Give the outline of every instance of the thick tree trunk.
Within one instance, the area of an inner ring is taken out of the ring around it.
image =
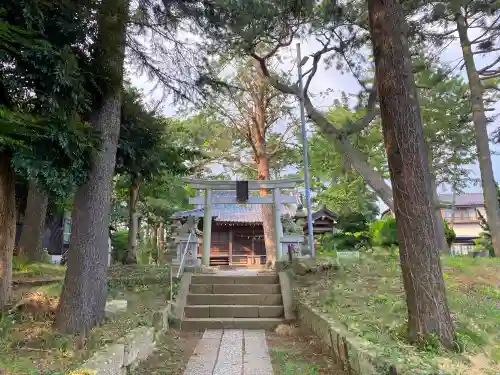
[[[21,235],[18,247],[20,252],[29,262],[39,262],[43,260],[43,250],[42,245],[44,233],[46,217],[48,202],[48,198],[47,194],[39,189],[35,181],[31,181],[30,183],[26,209]]]
[[[436,230],[428,160],[424,139],[423,128],[407,39],[407,26],[398,0],[368,0],[369,19],[374,55],[383,129],[393,190],[398,239],[400,246],[400,259],[407,300],[409,340],[416,343],[423,343],[433,335],[437,335],[445,347],[452,348],[454,344],[454,327],[447,304],[446,293],[439,256],[439,242]]]
[[[125,44],[125,33],[128,11],[128,0],[104,0],[100,5],[98,24],[99,32],[96,42],[96,69],[101,73],[105,81],[100,83],[100,92],[99,101],[95,103],[95,107],[91,121],[94,128],[100,134],[101,142],[99,149],[94,151],[88,181],[77,190],[72,217],[72,229],[66,274],[55,324],[61,331],[84,334],[103,319],[107,293],[108,243],[109,216],[115,160],[120,127],[121,94],[123,78],[123,67]]]
[[[15,179],[14,172],[11,166],[11,156],[7,151],[0,153],[0,309],[4,308],[7,304],[11,295],[12,273],[12,260],[15,243],[16,221],[15,184]]]
[[[273,206],[269,204],[262,204],[260,208],[263,218],[264,240],[266,251],[266,256],[267,260],[266,263],[268,267],[274,267],[276,260],[276,249],[278,245],[276,242],[276,231]],[[269,160],[265,150],[265,145],[260,145],[261,151],[258,160],[258,180],[268,180],[270,177]],[[270,193],[269,189],[260,189],[260,196],[269,196]]]
[[[126,261],[125,259],[126,264],[137,264],[137,247],[138,225],[137,220],[136,209],[139,193],[140,185],[139,181],[136,177],[129,188],[129,208],[128,243]]]
[[[467,31],[467,26],[465,18],[462,13],[457,13],[455,17],[460,41],[469,83],[471,97],[472,111],[478,157],[487,219],[491,234],[493,249],[496,256],[500,256],[500,210],[492,165],[487,128],[487,121],[483,97],[483,89],[479,75],[476,67],[470,42]]]

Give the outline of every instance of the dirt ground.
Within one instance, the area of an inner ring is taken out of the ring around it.
[[[285,335],[272,332],[267,332],[267,338],[273,365],[274,375],[345,375],[345,372],[334,363],[328,353],[324,353],[319,345],[316,337],[309,333],[296,328],[292,331],[288,331]]]
[[[132,373],[132,375],[182,375],[189,359],[202,335],[202,332],[179,332],[171,329],[157,344],[155,352],[145,361],[138,366]]]

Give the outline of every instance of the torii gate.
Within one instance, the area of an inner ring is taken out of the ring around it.
[[[281,195],[280,190],[285,188],[292,189],[298,184],[304,181],[300,178],[291,178],[279,180],[255,180],[243,181],[203,180],[186,178],[182,180],[194,189],[205,191],[204,196],[190,197],[188,203],[198,205],[204,205],[203,237],[202,264],[208,266],[210,262],[211,232],[212,228],[212,204],[273,204],[274,208],[274,218],[276,230],[276,259],[280,260],[282,256],[281,251],[281,245],[283,234],[283,230],[281,220],[281,205],[285,203],[297,203],[296,196]],[[237,191],[237,197],[212,197],[212,190]],[[261,189],[267,189],[271,190],[271,196],[250,196],[250,191],[258,191]]]

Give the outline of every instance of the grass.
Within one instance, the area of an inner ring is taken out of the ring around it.
[[[110,266],[108,270],[108,277],[111,283],[115,283],[115,281],[120,284],[128,283],[132,285],[139,283],[143,283],[148,284],[169,281],[169,269],[163,266],[141,265],[123,265],[119,264]],[[28,280],[26,281],[45,279],[61,278],[65,277],[66,267],[64,266],[46,263],[26,263],[19,260],[13,272],[13,279],[17,281]]]
[[[299,296],[343,324],[352,332],[370,343],[379,356],[407,368],[412,369],[412,374],[431,374],[439,368],[451,374],[479,374],[498,373],[500,369],[500,312],[500,259],[453,257],[443,257],[443,274],[446,282],[448,301],[457,329],[458,340],[465,352],[461,354],[445,351],[430,341],[423,349],[418,349],[407,342],[405,337],[407,312],[404,292],[401,280],[399,262],[393,257],[363,257],[359,263],[345,265],[338,270],[308,276],[302,279],[301,285],[298,289]]]
[[[292,330],[277,330],[275,333],[267,332],[267,340],[275,375],[343,375],[344,373],[338,366],[333,363],[330,353],[324,353],[318,343],[318,339],[307,332],[296,328]]]
[[[61,278],[65,276],[66,267],[59,265],[44,263],[36,263],[30,264],[20,263],[13,272],[13,280],[21,280],[44,279]]]
[[[121,265],[112,265],[108,271],[108,278],[110,286],[123,285],[132,285],[143,284],[170,283],[170,269],[164,266],[144,265],[129,265],[125,266]]]
[[[278,368],[278,373],[275,375],[319,375],[319,367],[315,364],[311,364],[304,361],[297,360],[293,355],[290,355],[288,351],[277,349],[271,349],[270,353],[272,360]]]
[[[33,374],[41,370],[53,373],[64,373],[81,363],[95,351],[104,345],[115,341],[132,329],[139,326],[150,324],[154,311],[165,306],[169,291],[169,284],[168,269],[157,267],[152,271],[146,267],[126,267],[126,271],[113,268],[110,273],[108,299],[126,299],[128,303],[127,311],[123,313],[106,319],[100,326],[93,329],[85,339],[71,335],[61,334],[52,328],[53,320],[49,317],[38,319],[17,313],[0,315],[0,369],[5,370],[3,374]],[[13,300],[18,300],[28,293],[37,292],[53,297],[59,297],[62,285],[62,281],[37,287],[14,287]],[[151,281],[151,276],[161,282],[149,284],[142,281]],[[130,278],[125,277],[130,274]]]
[[[145,361],[143,361],[128,374],[131,375],[183,375],[186,366],[202,334],[201,332],[177,332],[172,330],[168,335],[164,335],[156,344],[156,348],[153,354]]]

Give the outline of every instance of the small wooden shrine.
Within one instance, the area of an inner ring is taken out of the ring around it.
[[[323,235],[329,233],[334,233],[338,217],[335,213],[331,211],[324,205],[318,210],[312,213],[313,231],[313,235]],[[304,224],[304,235],[307,236],[308,232],[307,220]]]

